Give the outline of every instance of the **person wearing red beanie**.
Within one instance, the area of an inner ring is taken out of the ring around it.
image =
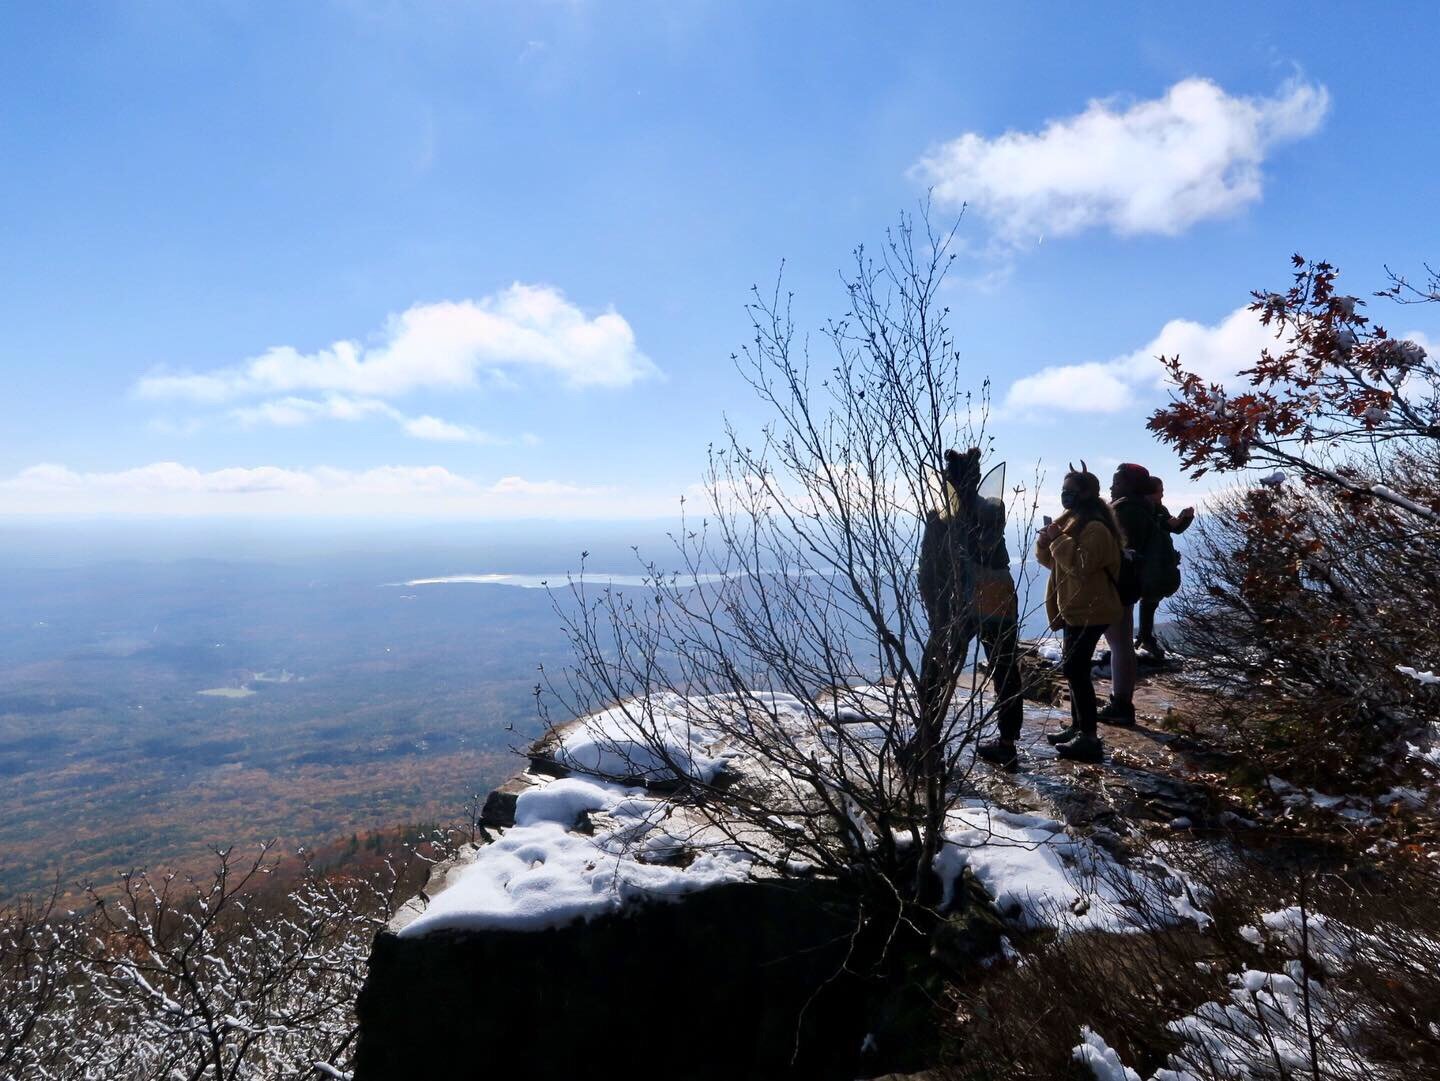
[[[1155,526],[1153,510],[1148,499],[1150,476],[1148,469],[1135,463],[1122,463],[1113,474],[1110,491],[1112,512],[1121,531],[1123,547],[1132,553],[1131,558],[1143,566]],[[1133,725],[1135,721],[1133,698],[1137,674],[1137,660],[1134,643],[1134,601],[1124,605],[1121,618],[1107,628],[1105,638],[1110,649],[1111,681],[1111,700],[1099,713],[1098,719],[1103,723],[1121,726]]]

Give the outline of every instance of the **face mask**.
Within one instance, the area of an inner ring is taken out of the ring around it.
[[[1072,490],[1068,490],[1062,489],[1060,496],[1060,501],[1062,508],[1068,511],[1073,510],[1078,502],[1078,494]]]

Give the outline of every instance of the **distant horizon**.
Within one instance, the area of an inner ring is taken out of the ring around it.
[[[75,517],[59,519],[0,518],[0,561],[9,569],[71,568],[123,561],[164,562],[207,559],[223,562],[291,561],[351,556],[358,558],[457,558],[472,552],[477,565],[490,558],[496,566],[415,567],[415,574],[559,572],[578,569],[580,552],[591,551],[590,565],[613,571],[632,569],[636,564],[630,545],[658,551],[679,519],[476,521],[307,518],[162,517],[151,516]],[[530,555],[558,565],[537,567],[527,559]]]

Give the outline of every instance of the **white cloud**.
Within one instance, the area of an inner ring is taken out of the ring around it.
[[[1142,384],[1147,382],[1156,387],[1165,386],[1165,375],[1156,360],[1156,356],[1180,356],[1185,369],[1198,375],[1205,380],[1231,385],[1239,380],[1238,371],[1255,365],[1263,349],[1276,347],[1277,326],[1265,327],[1257,314],[1246,307],[1238,308],[1212,327],[1191,320],[1177,319],[1167,322],[1156,337],[1140,349],[1115,362],[1133,372]]]
[[[317,483],[314,475],[274,467],[228,468],[205,472],[173,462],[161,462],[135,468],[107,473],[81,473],[57,464],[42,464],[28,468],[0,485],[4,491],[30,493],[38,495],[57,493],[190,493],[227,494],[283,491],[300,492],[312,490]]]
[[[379,415],[393,421],[410,437],[428,441],[473,443],[483,445],[507,445],[515,441],[466,425],[458,424],[430,415],[408,416],[384,401],[376,399],[359,399],[331,394],[320,400],[290,396],[232,409],[225,415],[228,419],[247,428],[265,425],[281,427],[299,427],[322,419],[356,421]],[[527,433],[518,440],[526,445],[534,445],[539,441],[534,435]],[[192,420],[190,431],[204,425]]]
[[[1143,398],[1154,397],[1165,384],[1167,376],[1156,358],[1179,355],[1185,369],[1199,375],[1208,382],[1237,383],[1239,370],[1253,366],[1264,348],[1276,345],[1275,330],[1261,325],[1258,315],[1247,308],[1239,308],[1211,327],[1191,320],[1177,319],[1167,322],[1153,339],[1139,349],[1108,361],[1048,367],[1012,383],[1002,407],[1005,414],[1084,413],[1114,413],[1129,408]]]
[[[505,476],[489,487],[488,492],[499,495],[544,496],[604,495],[613,490],[605,487],[586,487],[555,481],[530,481],[518,476]]]
[[[677,504],[671,496],[653,493],[621,493],[609,486],[584,486],[556,480],[532,480],[510,475],[488,483],[436,466],[384,466],[358,471],[322,466],[299,469],[265,466],[204,470],[174,462],[160,462],[112,472],[80,472],[59,464],[38,464],[0,482],[0,514],[112,514],[377,517],[425,515],[474,518],[539,517],[613,518],[673,514]]]
[[[395,417],[395,411],[387,403],[374,399],[356,399],[332,394],[321,401],[291,396],[231,410],[228,417],[246,427],[265,425],[292,427],[306,425],[317,419],[357,420],[376,415]]]
[[[992,223],[999,235],[1012,242],[1031,242],[1047,234],[1062,236],[1101,226],[1123,235],[1151,233],[1174,235],[1202,220],[1230,215],[1260,199],[1263,187],[1261,166],[1274,145],[1308,136],[1318,129],[1328,109],[1329,95],[1325,87],[1292,79],[1272,98],[1233,97],[1208,79],[1190,78],[1173,85],[1162,98],[1124,105],[1114,100],[1092,100],[1080,114],[1050,122],[1039,132],[1010,131],[992,139],[972,132],[935,147],[911,171],[933,188],[937,201],[952,208],[968,202]]]
[[[470,443],[485,445],[498,445],[508,443],[508,440],[465,425],[456,424],[430,415],[423,415],[412,418],[405,418],[402,422],[402,427],[407,434],[418,439],[437,442]]]
[[[1049,367],[1017,381],[1010,389],[1004,404],[1007,411],[1022,412],[1059,408],[1069,412],[1117,412],[1133,403],[1133,394],[1129,382],[1109,364],[1089,363],[1067,366]]]
[[[199,373],[156,372],[140,380],[134,390],[143,398],[179,398],[203,402],[220,402],[242,398],[315,392],[386,399],[423,389],[455,389],[475,386],[480,379],[528,369],[556,376],[571,387],[621,387],[658,373],[653,363],[638,349],[630,323],[613,310],[589,317],[551,286],[517,284],[485,299],[417,305],[388,319],[377,345],[345,340],[311,354],[280,345],[237,366]]]

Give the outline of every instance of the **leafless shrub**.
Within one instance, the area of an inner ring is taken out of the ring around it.
[[[1406,862],[1377,871],[1323,870],[1310,859],[1212,848],[1203,855],[1168,849],[1162,854],[1203,901],[1209,922],[1181,923],[1137,889],[1130,898],[1138,929],[1124,934],[1080,934],[1032,940],[1018,963],[977,984],[954,988],[954,1036],[945,1077],[994,1079],[1097,1076],[1075,1057],[1083,1029],[1097,1034],[1137,1076],[1155,1081],[1305,1081],[1427,1077],[1440,1067],[1440,1024],[1434,1006],[1440,987],[1440,910],[1435,869]]]
[[[1402,511],[1333,489],[1287,485],[1232,491],[1202,520],[1190,559],[1189,585],[1174,607],[1196,669],[1206,677],[1221,704],[1234,702],[1229,721],[1251,757],[1279,773],[1307,772],[1332,784],[1365,779],[1400,736],[1412,740],[1440,708],[1440,688],[1421,683],[1400,669],[1427,669],[1435,664],[1433,613],[1440,608],[1440,576],[1433,555],[1440,534]],[[1413,485],[1440,485],[1440,454],[1425,450],[1390,455],[1389,469]]]
[[[900,905],[932,905],[940,892],[931,861],[943,842],[943,825],[972,761],[969,751],[999,705],[964,670],[976,633],[974,575],[959,559],[951,569],[961,624],[932,627],[916,583],[927,514],[944,505],[938,474],[948,447],[987,447],[985,395],[962,392],[966,374],[941,295],[953,236],[904,218],[876,259],[861,248],[845,281],[848,310],[821,335],[830,356],[820,362],[794,326],[788,294],[753,295],[753,341],[733,359],[774,420],[752,439],[728,427],[723,445],[712,448],[705,484],[709,512],[673,537],[676,568],[646,562],[647,586],[633,591],[572,582],[574,604],[556,605],[578,658],[572,668],[544,680],[546,715],[583,716],[610,707],[622,719],[627,739],[609,739],[610,763],[589,771],[611,781],[645,780],[701,813],[712,837],[745,853],[760,874],[846,877]],[[697,767],[688,749],[696,731],[705,745],[745,765],[714,773]]]
[[[0,1077],[53,1076],[67,1056],[66,1049],[55,1041],[53,1019],[65,1009],[70,995],[68,962],[76,942],[76,924],[57,908],[58,886],[44,900],[22,899],[0,911]]]
[[[413,892],[422,866],[450,855],[474,833],[464,828],[442,830],[385,858],[378,872],[352,875],[320,874],[303,857],[298,868],[266,844],[244,858],[231,848],[217,851],[212,872],[201,877],[133,872],[121,876],[118,890],[90,890],[90,903],[77,912],[62,911],[54,901],[21,904],[0,915],[0,1072],[19,1081],[119,1078],[153,1080],[347,1077],[356,1033],[353,1010],[374,934]]]

